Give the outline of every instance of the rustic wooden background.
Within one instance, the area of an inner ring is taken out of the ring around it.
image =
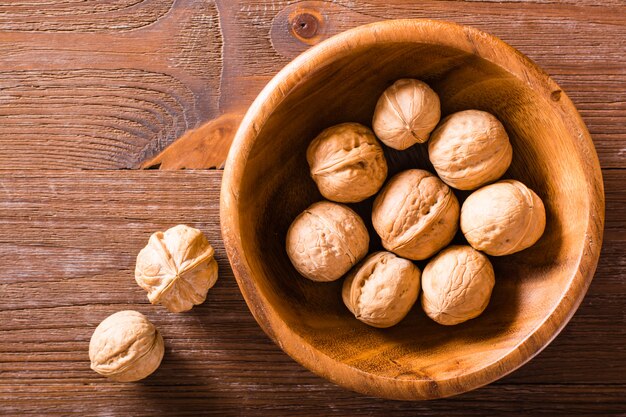
[[[111,415],[351,415],[500,415],[626,414],[626,3],[622,0],[401,1],[141,0],[13,0],[0,2],[0,415],[50,414]],[[521,369],[489,386],[451,399],[420,403],[383,401],[349,392],[325,381],[295,363],[266,337],[249,313],[230,270],[219,233],[219,170],[137,170],[147,165],[181,168],[155,157],[178,137],[215,118],[209,129],[215,155],[199,166],[218,165],[239,116],[273,74],[301,51],[332,34],[363,23],[402,16],[446,19],[488,30],[518,48],[551,74],[577,105],[593,137],[603,170],[607,200],[604,246],[597,272],[584,302],[565,330],[545,351]],[[186,314],[173,314],[151,305],[133,279],[134,258],[152,232],[183,222],[203,229],[216,247],[221,276],[205,304]],[[88,343],[93,329],[105,316],[122,309],[136,309],[146,314],[164,333],[167,353],[160,369],[144,382],[132,384],[111,383],[89,370]]]

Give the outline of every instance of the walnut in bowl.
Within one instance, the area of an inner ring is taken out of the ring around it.
[[[391,252],[381,251],[370,255],[350,271],[343,284],[342,291],[342,298],[346,306],[357,319],[373,327],[384,328],[394,326],[405,317],[417,299],[420,287],[421,271],[411,261],[398,257]]]
[[[316,183],[322,195],[329,200],[345,203],[352,203],[361,201],[375,194],[385,181],[387,174],[387,163],[381,146],[371,130],[367,127],[357,123],[343,123],[328,128],[321,132],[311,143],[307,149],[307,159],[311,172],[311,176]]]
[[[382,240],[382,245],[388,250],[408,259],[419,260],[427,259],[444,247],[452,240],[458,228],[459,208],[458,200],[448,186],[431,173],[423,170],[411,169],[400,173],[391,178],[375,199],[372,211],[372,220],[373,226]]]
[[[476,317],[482,313],[488,305],[495,282],[494,270],[487,256],[469,246],[449,246],[434,257],[425,267],[422,278],[423,292],[421,302],[423,308],[427,315],[439,324],[448,325],[455,325]]]
[[[535,192],[531,190],[518,180],[504,180],[484,187],[474,192],[467,198],[462,207],[460,219],[461,229],[465,237],[472,247],[493,256],[499,256],[508,255],[529,248],[542,236],[546,223],[545,209],[542,201]]]
[[[294,267],[305,277],[311,280],[325,282],[337,280],[366,255],[369,243],[369,236],[366,228],[361,218],[352,210],[344,205],[325,201],[321,201],[312,205],[302,212],[292,223],[287,233],[286,242],[287,253]]]
[[[420,80],[404,78],[398,80],[385,90],[378,100],[374,112],[372,123],[373,129],[380,140],[389,147],[399,150],[404,150],[417,143],[423,143],[427,141],[431,132],[439,121],[441,113],[439,97],[427,84]]]
[[[463,190],[471,190],[498,179],[503,175],[508,168],[512,160],[512,148],[506,130],[500,121],[490,113],[477,110],[466,110],[449,115],[440,123],[432,134],[428,146],[429,158],[440,178],[447,184],[452,187]]]

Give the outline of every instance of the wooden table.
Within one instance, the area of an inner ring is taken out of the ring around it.
[[[50,414],[111,415],[351,415],[495,415],[626,414],[626,17],[624,0],[508,1],[312,1],[294,2],[261,0],[51,0],[35,5],[32,1],[16,0],[0,3],[0,407],[0,415]],[[247,309],[230,270],[218,229],[220,170],[140,170],[135,168],[154,165],[169,168],[220,165],[239,117],[270,77],[300,52],[332,34],[371,21],[402,17],[446,19],[488,30],[524,52],[552,75],[577,105],[593,137],[603,170],[606,194],[606,227],[602,255],[594,280],[580,308],[565,330],[546,350],[521,369],[487,387],[450,399],[420,403],[383,401],[349,392],[325,381],[295,363],[265,336]],[[185,314],[173,314],[150,304],[133,279],[135,257],[152,232],[181,222],[201,228],[216,247],[221,277],[204,304]],[[164,333],[167,354],[158,372],[141,383],[118,385],[89,370],[88,345],[93,328],[106,316],[123,308],[143,311]],[[193,151],[179,166],[173,163],[171,148],[164,156],[152,159],[182,134],[212,119],[218,119],[182,142],[187,153],[192,146],[207,146],[209,158],[201,161]]]

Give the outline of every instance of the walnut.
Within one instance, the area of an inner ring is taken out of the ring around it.
[[[421,271],[410,261],[399,257],[389,252],[381,251],[370,255],[350,272],[343,283],[342,296],[344,303],[357,319],[371,326],[381,328],[391,327],[399,322],[405,317],[416,301],[419,292]]]
[[[431,132],[436,126],[440,119],[440,101],[438,96],[426,83],[413,79],[400,79],[384,91],[376,104],[372,124],[374,132],[385,145],[398,150],[403,150],[417,143],[423,143],[427,141]]]
[[[287,253],[293,265],[300,274],[311,280],[325,282],[337,280],[366,255],[369,244],[369,236],[365,225],[360,217],[352,210],[345,205],[324,201],[313,204],[301,213],[292,223],[287,233],[286,243]]]
[[[373,226],[381,238],[384,247],[400,256],[415,260],[422,260],[431,256],[447,245],[453,238],[458,228],[459,208],[459,203],[452,191],[435,176],[424,170],[413,169],[399,173],[392,178],[378,195],[373,204],[372,216]]]
[[[530,247],[540,238],[544,231],[546,220],[545,208],[540,198],[531,190],[519,181],[513,180],[505,180],[484,187],[474,192],[466,199],[461,210],[460,223],[463,234],[472,247],[494,256],[508,255]]]
[[[367,127],[357,123],[343,123],[324,130],[312,141],[307,150],[307,159],[312,177],[324,197],[329,200],[347,203],[361,201],[375,194],[385,181],[387,174],[387,165],[382,148],[372,131]]]
[[[455,325],[476,317],[482,313],[488,305],[495,281],[493,268],[488,258],[483,254],[468,246],[450,246],[441,252],[428,263],[423,272],[422,279],[422,294],[421,303],[424,310],[429,317],[438,323],[444,325]]]
[[[135,279],[139,286],[148,292],[148,298],[152,304],[163,304],[170,312],[181,312],[189,310],[195,305],[201,304],[205,301],[208,290],[216,283],[218,275],[218,267],[214,257],[214,250],[200,230],[184,225],[178,225],[163,232],[156,232],[151,236],[147,245],[138,253],[135,274]]]
[[[442,121],[432,134],[428,146],[429,158],[440,178],[447,184],[452,187],[463,190],[473,190],[485,184],[496,180],[502,176],[508,168],[512,160],[512,148],[507,134],[504,127],[497,118],[487,112],[475,110],[467,110],[452,114]]]
[[[136,311],[120,311],[109,316],[98,325],[91,338],[89,348],[89,355],[91,362],[91,368],[96,372],[113,380],[121,382],[128,382],[140,380],[153,373],[159,366],[164,354],[164,344],[162,336],[151,322],[142,314]]]

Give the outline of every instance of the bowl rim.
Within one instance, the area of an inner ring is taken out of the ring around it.
[[[544,349],[558,334],[572,317],[582,300],[593,277],[599,259],[604,225],[604,189],[599,161],[589,132],[572,102],[557,84],[530,59],[497,37],[475,28],[444,21],[425,19],[403,19],[381,21],[357,27],[333,36],[304,52],[289,63],[266,85],[248,110],[234,138],[224,169],[220,198],[220,220],[225,248],[239,288],[251,312],[265,333],[288,355],[311,371],[341,386],[364,394],[391,399],[418,400],[447,397],[469,391],[495,381],[523,365]],[[240,188],[246,164],[257,135],[278,104],[282,101],[307,73],[313,71],[319,62],[328,62],[380,42],[427,43],[451,47],[476,55],[495,64],[547,97],[561,112],[570,135],[578,138],[577,148],[588,188],[589,204],[584,246],[576,260],[576,270],[557,305],[536,328],[500,359],[479,369],[457,376],[437,380],[419,379],[399,379],[374,375],[335,360],[315,348],[289,328],[263,294],[256,287],[254,277],[242,246],[237,208]],[[447,36],[441,37],[443,31]]]

